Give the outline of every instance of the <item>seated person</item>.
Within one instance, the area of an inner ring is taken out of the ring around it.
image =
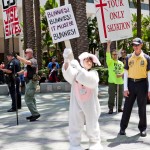
[[[58,71],[56,67],[56,66],[55,62],[53,65],[52,63],[52,69],[50,73],[48,78],[48,82],[52,82],[51,83],[55,82],[59,82],[59,80],[57,76],[58,75]]]
[[[48,67],[49,73],[52,71],[53,67],[53,66],[51,65],[56,64],[56,68],[58,71],[58,73],[59,75],[60,67],[58,63],[59,62],[56,62],[57,59],[55,55],[52,59],[51,63],[50,61],[49,63],[47,67]]]
[[[46,74],[44,73],[43,72],[39,81],[39,86],[40,84],[40,83],[44,83],[46,80]]]

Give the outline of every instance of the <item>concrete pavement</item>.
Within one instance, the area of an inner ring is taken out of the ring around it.
[[[24,100],[24,96],[22,96],[22,101],[23,105],[22,109],[18,111],[19,121],[19,126],[16,125],[16,113],[14,112],[8,113],[6,110],[10,108],[11,100],[9,96],[0,96],[0,150],[68,150],[69,145],[68,138],[68,115],[69,97],[69,93],[50,93],[52,94],[46,93],[42,94],[37,92],[36,95],[38,109],[41,115],[38,121],[34,122],[28,122],[25,118],[30,115],[30,114],[25,104]],[[99,94],[102,113],[99,119],[101,132],[102,145],[104,146],[104,150],[130,150],[128,149],[137,150],[150,150],[150,141],[149,143],[150,135],[150,105],[147,105],[147,121],[148,119],[147,137],[140,137],[138,129],[138,113],[136,103],[133,109],[130,120],[129,125],[126,131],[127,135],[123,136],[118,135],[119,130],[119,126],[122,113],[117,113],[119,114],[114,113],[111,115],[108,114],[108,110],[107,105],[108,97],[107,86],[102,86],[101,84]],[[88,140],[84,131],[82,139],[82,145],[84,148],[88,148]]]

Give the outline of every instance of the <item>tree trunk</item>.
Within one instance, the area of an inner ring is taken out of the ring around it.
[[[35,34],[34,23],[33,8],[33,0],[25,0],[25,4],[24,2],[25,6],[26,19],[27,25],[26,23],[27,35],[27,47],[32,49],[34,53],[34,56],[36,56],[35,45]]]
[[[41,30],[40,15],[40,1],[38,0],[34,0],[35,14],[35,19],[36,17],[35,21],[36,33],[36,44],[37,56],[38,68],[41,69],[42,67],[42,55],[41,40]]]
[[[141,38],[141,0],[137,0],[137,37]]]
[[[60,0],[60,6],[61,6],[65,5],[65,0]],[[62,48],[63,51],[65,48],[65,43],[64,42],[65,41],[61,42]]]
[[[8,62],[7,57],[6,57],[9,52],[9,39],[4,39],[4,63],[7,64]],[[5,37],[4,36],[4,38],[5,38]]]
[[[150,0],[149,1],[149,17],[150,15]]]
[[[150,0],[149,1],[149,18],[150,16]],[[150,41],[149,43],[149,50],[150,48]]]
[[[25,5],[25,0],[22,0],[22,4],[23,8],[22,6],[23,11],[21,12],[23,12],[22,17],[23,15],[23,38],[24,44],[23,45],[25,51],[27,48],[27,27],[26,23],[27,25],[26,19],[26,15],[25,10],[26,12]]]
[[[80,36],[81,37],[77,38],[71,40],[71,44],[74,54],[75,59],[78,59],[78,56],[83,52],[88,51],[89,46],[88,45],[88,41],[87,28],[87,24],[86,7],[86,0],[69,0],[69,2],[72,6],[74,14],[77,24]]]
[[[63,6],[65,4],[65,0],[60,0],[60,6]]]

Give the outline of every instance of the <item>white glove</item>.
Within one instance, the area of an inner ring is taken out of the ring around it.
[[[76,61],[75,59],[71,61],[71,65],[72,67],[77,69],[79,72],[82,68],[77,60]]]
[[[68,48],[65,48],[63,53],[64,61],[64,62],[68,62],[73,60],[74,58],[73,54],[72,49]]]

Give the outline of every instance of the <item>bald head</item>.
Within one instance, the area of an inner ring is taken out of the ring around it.
[[[26,58],[29,59],[33,57],[33,50],[31,48],[27,48],[25,52]]]

